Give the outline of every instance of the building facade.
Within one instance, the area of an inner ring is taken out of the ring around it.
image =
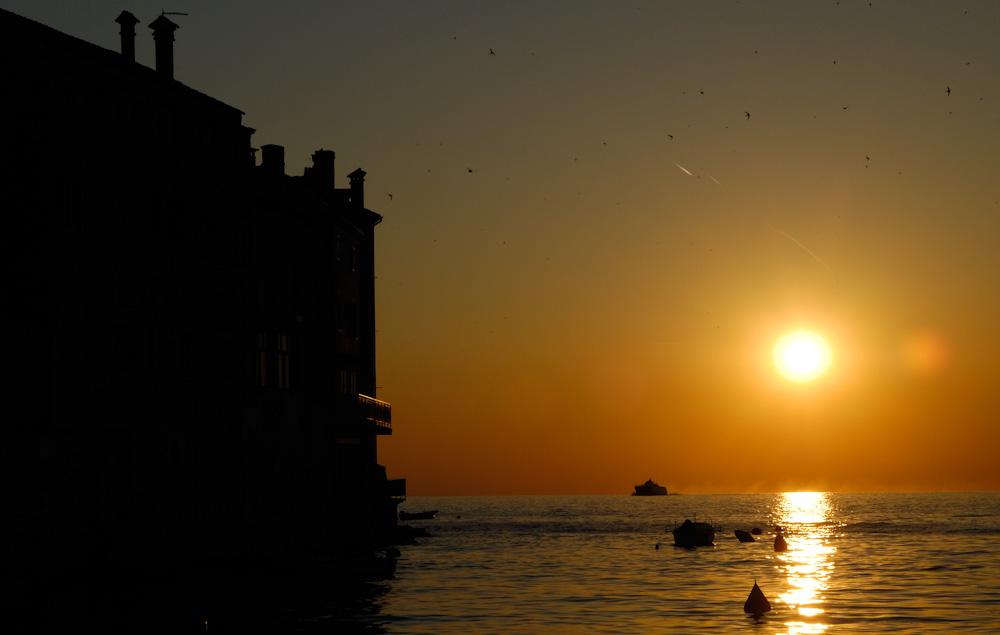
[[[6,269],[3,277],[14,377],[8,384],[8,422],[0,431],[6,478],[5,560],[26,562],[50,559],[63,563],[149,554],[356,553],[390,542],[406,481],[389,479],[377,460],[377,437],[391,433],[391,405],[377,399],[375,385],[374,228],[383,218],[365,207],[363,170],[350,173],[343,188],[335,187],[335,154],[319,149],[302,177],[286,175],[281,146],[254,148],[242,112],[173,79],[174,24],[163,14],[150,23],[157,49],[155,70],[134,62],[136,17],[120,14],[121,52],[108,51],[0,9],[4,139],[0,152]]]

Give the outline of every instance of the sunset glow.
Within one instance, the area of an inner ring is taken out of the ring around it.
[[[364,206],[383,218],[373,235],[375,342],[367,357],[377,370],[377,399],[393,404],[392,434],[379,435],[375,460],[413,496],[500,494],[627,494],[650,476],[674,493],[822,491],[973,491],[998,489],[1000,314],[1000,184],[994,170],[1000,163],[1000,2],[693,2],[574,2],[571,20],[561,3],[517,3],[517,11],[487,2],[308,3],[308,12],[277,3],[220,1],[166,6],[179,26],[173,41],[174,81],[242,111],[252,147],[282,146],[285,176],[301,180],[319,148],[337,152],[332,187],[344,188],[357,167],[367,173]],[[190,237],[171,229],[178,221],[167,209],[107,228],[92,221],[90,207],[134,208],[115,194],[73,187],[66,213],[100,240],[120,241],[124,228],[242,268],[234,252],[259,249],[258,241],[213,220],[208,201],[194,212],[204,227]],[[147,25],[164,11],[160,2],[6,0],[2,8],[114,53],[123,41],[115,17],[125,8],[140,19],[134,63],[153,73],[156,44]],[[314,329],[305,311],[354,314],[353,304],[325,305],[301,273],[278,257],[264,278],[204,279],[197,291],[209,299],[231,289],[272,289],[305,319],[294,328]],[[135,110],[119,100],[115,83],[76,89],[74,70],[39,80],[68,117],[84,106],[104,118]],[[106,355],[177,356],[155,323],[144,324]],[[190,161],[205,137],[167,112],[148,124],[183,135],[163,153]],[[159,280],[118,297],[111,276],[105,293],[119,302],[179,294]],[[196,368],[213,375],[231,357],[196,339]],[[292,391],[306,379],[294,364],[321,364],[291,348]],[[786,458],[768,461],[753,451],[764,437]],[[777,349],[779,340],[800,329],[819,337]],[[92,327],[66,324],[50,329],[73,341]],[[311,268],[322,274],[351,251],[324,255]],[[132,167],[126,156],[109,168],[127,183]],[[307,232],[281,238],[293,246],[316,240]],[[62,281],[52,297],[85,291]],[[184,172],[163,177],[181,184],[193,180]]]

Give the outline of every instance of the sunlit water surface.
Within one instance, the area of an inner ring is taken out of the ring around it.
[[[261,630],[287,632],[483,634],[572,633],[654,633],[855,634],[1000,633],[1000,493],[890,494],[791,493],[767,495],[471,497],[411,498],[402,506],[408,511],[439,509],[438,519],[408,523],[426,528],[432,535],[404,547],[392,579],[367,583],[345,596],[344,591],[315,593],[309,608],[287,606]],[[675,548],[669,530],[687,518],[720,525],[715,547]],[[773,609],[758,618],[744,613],[742,607],[756,580]],[[753,543],[739,543],[733,530],[759,527],[764,533]],[[775,526],[782,526],[789,550],[778,554],[773,547]]]

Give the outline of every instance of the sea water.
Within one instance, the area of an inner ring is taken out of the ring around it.
[[[403,547],[392,579],[369,582],[363,600],[346,609],[341,597],[296,618],[295,630],[310,632],[470,634],[593,633],[827,633],[1000,633],[1000,493],[929,493],[895,494],[793,493],[748,495],[612,496],[411,497],[402,507],[408,511],[439,510],[437,519],[408,523],[426,528],[430,536]],[[714,547],[674,548],[670,529],[687,519],[710,522],[718,528]],[[743,606],[755,581],[771,603],[772,611],[757,617],[744,613]],[[763,530],[754,543],[739,543],[733,530]],[[789,547],[785,553],[774,552],[775,527],[781,526]]]

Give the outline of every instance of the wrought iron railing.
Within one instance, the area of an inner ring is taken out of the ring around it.
[[[391,405],[387,402],[376,399],[365,395],[358,394],[359,404],[362,422],[366,423],[375,427],[377,434],[391,434]]]

